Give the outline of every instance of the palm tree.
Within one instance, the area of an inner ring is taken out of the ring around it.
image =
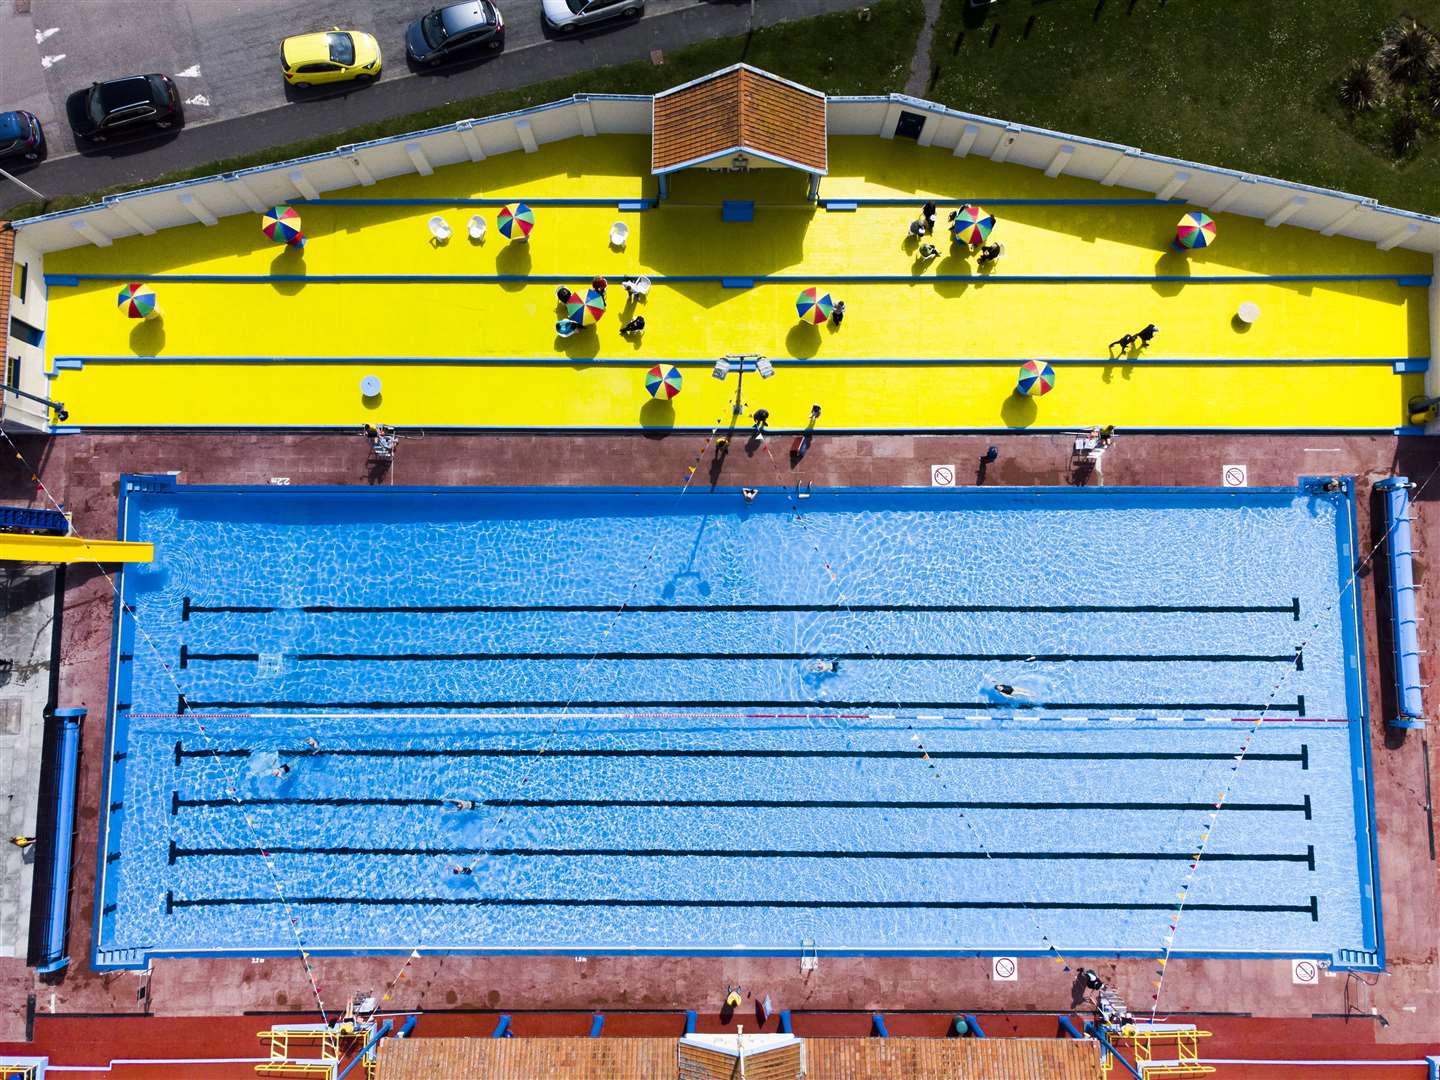
[[[1341,80],[1338,92],[1339,100],[1345,108],[1353,113],[1372,108],[1383,101],[1386,89],[1382,75],[1372,63],[1366,60],[1356,60],[1349,66]]]
[[[1405,19],[1386,32],[1379,51],[1380,61],[1385,71],[1394,82],[1406,85],[1419,85],[1440,67],[1440,43],[1429,29],[1410,19]]]
[[[1421,118],[1407,108],[1395,116],[1391,123],[1389,132],[1392,150],[1397,158],[1404,158],[1413,152],[1418,146],[1423,126]]]

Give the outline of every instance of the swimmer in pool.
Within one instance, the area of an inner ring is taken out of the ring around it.
[[[451,871],[452,875],[473,875],[474,871],[473,867],[469,866],[458,866],[452,866]]]
[[[815,673],[831,674],[838,673],[839,667],[839,662],[834,660],[826,659],[817,659],[812,664],[810,670]]]
[[[271,775],[276,778],[283,778],[289,774],[292,770],[292,766],[288,763],[282,763],[272,771]]]
[[[450,799],[446,801],[454,808],[458,810],[472,810],[476,808],[477,804],[477,800],[461,799]]]
[[[1011,685],[1001,683],[994,685],[994,690],[1003,697],[1010,698],[1022,697],[1027,698],[1032,696],[1029,692]]]

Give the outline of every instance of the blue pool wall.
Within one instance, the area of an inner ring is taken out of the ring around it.
[[[1364,657],[1356,582],[1351,577],[1359,547],[1354,480],[1343,478],[1343,506],[1349,518],[1348,534],[1337,526],[1338,567],[1352,761],[1362,762],[1352,782],[1360,879],[1366,902],[1361,904],[1365,950],[1305,954],[1259,950],[1197,953],[1197,959],[1314,959],[1339,970],[1384,971],[1384,954]],[[135,643],[134,620],[126,618],[132,593],[122,572],[112,623],[112,644],[102,805],[106,808],[98,848],[91,965],[96,970],[141,970],[154,959],[191,957],[290,956],[294,950],[167,950],[162,946],[115,950],[100,947],[105,920],[112,917],[117,888],[105,871],[118,858],[125,808],[112,802],[112,792],[123,791],[129,731],[116,706],[128,698]],[[527,486],[399,486],[376,490],[344,484],[275,488],[264,485],[183,485],[183,490],[204,494],[284,494],[290,496],[341,494],[358,499],[382,499],[394,494],[535,494],[539,489],[575,496],[657,495],[681,490],[667,487]],[[1240,494],[1230,489],[1174,486],[1143,486],[1103,489],[1008,487],[983,488],[987,497],[1036,495],[1079,503],[1110,495],[1127,497],[1139,505],[1164,506],[1171,499]],[[128,511],[131,495],[182,491],[177,475],[120,474],[117,539],[131,539]],[[586,948],[591,955],[799,956],[803,947],[782,949],[718,948]],[[994,950],[915,948],[892,950],[830,947],[815,950],[831,957],[883,955],[977,957],[995,955]],[[861,486],[835,489],[850,494],[926,494],[937,498],[973,496],[980,489],[963,487],[952,489]],[[1311,494],[1327,477],[1300,477],[1295,487],[1269,486],[1244,488],[1245,496]],[[363,950],[307,948],[318,956],[409,955],[411,947],[385,947]],[[476,949],[474,955],[574,955],[575,946],[560,948]],[[1154,957],[1154,949],[1126,949],[1103,953],[1114,958]],[[1052,958],[1050,949],[1008,948],[1005,955]],[[714,493],[739,495],[741,488],[721,488]],[[463,950],[445,949],[445,954],[463,954]],[[1174,957],[1193,955],[1176,949]]]

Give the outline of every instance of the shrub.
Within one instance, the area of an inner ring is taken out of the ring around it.
[[[1338,92],[1340,103],[1351,112],[1357,112],[1375,107],[1384,100],[1386,88],[1381,74],[1371,62],[1356,59],[1348,68],[1341,80]]]
[[[1423,127],[1422,119],[1415,113],[1407,109],[1398,113],[1391,122],[1389,133],[1392,151],[1397,158],[1403,158],[1414,152],[1418,147]]]
[[[1411,86],[1423,84],[1440,66],[1440,45],[1430,30],[1411,19],[1405,19],[1389,29],[1384,36],[1378,55],[1386,74],[1396,83]]]

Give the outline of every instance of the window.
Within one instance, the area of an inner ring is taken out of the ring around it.
[[[303,65],[297,69],[297,73],[320,73],[331,72],[338,69],[332,64],[322,62]]]
[[[28,281],[28,264],[16,261],[13,266],[12,288],[13,294],[17,300],[23,303],[25,300]]]
[[[11,387],[20,387],[21,363],[21,358],[12,356],[7,359],[5,378],[5,385]]]
[[[16,317],[12,317],[10,327],[11,336],[25,343],[35,347],[40,347],[43,339],[43,331],[31,325]]]

